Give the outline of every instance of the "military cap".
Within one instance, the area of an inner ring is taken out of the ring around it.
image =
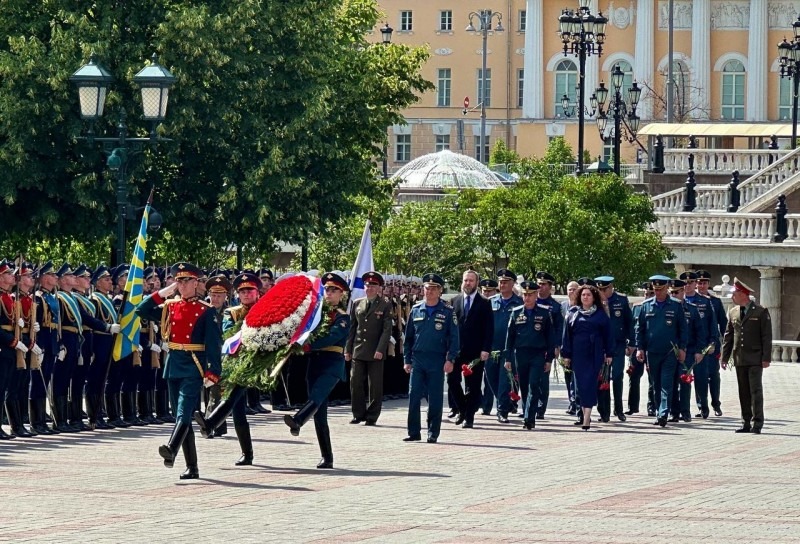
[[[104,277],[110,277],[111,275],[108,268],[104,265],[99,265],[95,270],[93,274],[92,273],[91,283],[94,284],[100,279]]]
[[[198,266],[188,262],[180,262],[173,265],[171,268],[172,275],[176,280],[185,278],[190,279],[198,279],[202,272]]]
[[[654,275],[649,278],[650,284],[651,282],[653,290],[659,290],[664,288],[670,283],[670,278],[666,276],[662,275]]]
[[[544,271],[541,271],[536,274],[536,278],[538,283],[548,283],[552,284],[555,282],[555,278],[549,273]]]
[[[496,290],[498,287],[498,281],[491,279],[485,279],[480,281],[479,285],[482,290]]]
[[[412,286],[417,287],[421,286],[422,280],[420,277],[414,276],[411,279]]]
[[[157,270],[157,274],[162,285],[165,281],[166,277],[166,271],[163,267],[159,267],[155,270]]]
[[[77,277],[91,277],[92,271],[88,268],[86,264],[81,263],[74,269],[73,274]]]
[[[345,292],[349,291],[349,287],[346,281],[338,274],[331,272],[327,272],[322,278],[322,280],[324,287],[335,287],[340,289]]]
[[[231,288],[231,284],[225,276],[221,274],[212,277],[207,280],[205,284],[206,290],[211,293],[221,293],[228,294]]]
[[[755,291],[743,282],[737,278],[734,278],[733,287],[734,291],[741,292],[749,296],[755,292]]]
[[[363,274],[361,278],[365,285],[368,284],[374,284],[379,286],[383,286],[385,284],[383,276],[377,272],[374,271],[370,271]]]
[[[259,270],[258,275],[261,278],[267,278],[272,281],[273,279],[274,281],[274,275],[272,271],[267,268],[263,268]]]
[[[199,268],[200,272],[198,276],[198,280],[201,281],[208,279],[209,277],[208,271],[205,269],[200,269]]]
[[[66,275],[73,275],[74,273],[69,263],[65,263],[57,270],[56,275],[60,278],[61,278]]]
[[[22,262],[16,271],[16,275],[21,277],[24,276],[32,276],[36,273],[35,267],[32,263],[28,262]]]
[[[151,278],[152,277],[158,275],[156,270],[153,266],[149,266],[144,269],[143,274],[143,278],[146,280]]]
[[[516,281],[517,277],[515,273],[509,269],[504,268],[497,271],[497,280],[509,280]]]
[[[697,280],[698,276],[696,272],[692,271],[685,271],[678,276],[678,278],[685,281],[686,282],[693,280]]]
[[[262,288],[263,284],[260,278],[252,271],[245,271],[238,275],[233,282],[233,288],[238,291],[239,289],[250,288],[259,290]]]
[[[170,278],[170,277],[174,278],[174,274],[173,269],[172,267],[166,266],[164,272],[165,278]]]
[[[15,269],[14,264],[10,261],[3,259],[0,263],[0,274],[10,273],[14,273]]]
[[[130,269],[130,266],[127,264],[121,264],[113,269],[112,274],[112,281],[116,284],[122,276],[127,276]]]
[[[539,288],[539,283],[532,281],[521,281],[520,284],[520,288],[523,294],[537,293]]]
[[[587,286],[598,287],[597,283],[594,279],[586,277],[582,277],[576,280],[579,286],[584,286],[589,285]]]
[[[614,282],[615,278],[612,276],[600,276],[595,278],[594,279],[595,283],[598,288],[605,288],[609,286]]]
[[[669,286],[670,290],[675,291],[679,290],[685,287],[686,283],[683,279],[671,279],[669,282]]]
[[[433,273],[428,273],[422,276],[422,284],[426,286],[431,285],[436,285],[440,287],[440,288],[444,288],[445,283],[443,279],[440,275]]]
[[[54,264],[50,261],[47,262],[40,266],[36,272],[36,277],[40,277],[47,274],[55,274]]]
[[[709,271],[700,269],[696,271],[697,276],[698,280],[710,280],[711,278],[711,274]]]
[[[646,291],[650,291],[653,290],[653,286],[651,282],[647,281],[644,281],[646,282],[642,282],[639,286],[641,290],[642,289]]]

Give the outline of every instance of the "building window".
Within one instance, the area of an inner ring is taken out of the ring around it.
[[[477,88],[478,104],[482,104],[487,108],[491,106],[491,69],[487,68],[485,80],[482,77],[482,69],[477,69]],[[482,90],[482,82],[485,88]],[[485,100],[484,97],[484,89],[485,91]]]
[[[449,107],[451,104],[451,69],[447,68],[443,69],[438,69],[437,80],[437,106],[442,107]]]
[[[722,89],[721,112],[721,118],[725,120],[744,120],[745,108],[745,70],[743,64],[737,60],[730,60],[724,65],[722,73]]]
[[[518,69],[518,74],[517,81],[518,85],[517,94],[517,107],[522,109],[524,100],[524,69]]]
[[[520,10],[519,13],[519,30],[520,32],[524,32],[526,31],[527,19],[527,11],[525,10]]]
[[[780,82],[779,91],[779,100],[778,119],[782,121],[791,121],[792,117],[792,99],[793,85],[792,78],[787,78],[779,78]]]
[[[555,70],[554,117],[560,117],[564,114],[562,106],[562,96],[566,94],[572,107],[576,107],[577,103],[577,96],[578,74],[577,67],[573,61],[565,59],[559,62]]]
[[[400,11],[400,31],[413,31],[413,19],[411,10]]]
[[[488,134],[486,136],[486,142],[483,148],[483,152],[481,156],[481,145],[480,147],[481,138],[479,134],[474,137],[475,147],[475,158],[485,164],[489,163],[489,158],[490,148],[489,144],[490,138]]]
[[[395,156],[395,162],[407,162],[411,160],[411,134],[396,134],[395,149],[396,149]]]
[[[435,140],[435,151],[438,152],[450,149],[450,135],[436,135]]]
[[[451,10],[440,10],[439,25],[439,31],[452,31],[453,14]]]

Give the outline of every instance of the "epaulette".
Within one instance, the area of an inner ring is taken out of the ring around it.
[[[524,304],[512,308],[512,311],[515,311],[520,309],[524,309]],[[546,307],[545,307],[544,309],[550,309]]]
[[[213,307],[211,303],[207,302],[204,300],[198,299],[197,303],[198,302],[209,308]]]
[[[413,308],[420,307],[422,307],[424,304],[424,300],[421,300],[413,305]]]

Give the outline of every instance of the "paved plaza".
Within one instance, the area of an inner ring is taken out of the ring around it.
[[[477,416],[474,429],[460,429],[445,420],[439,444],[405,443],[406,401],[389,402],[376,428],[351,425],[347,407],[332,408],[330,417],[336,470],[315,470],[319,455],[312,423],[304,427],[299,438],[291,437],[280,413],[252,417],[256,465],[239,468],[232,466],[240,451],[235,436],[198,441],[201,480],[180,482],[182,455],[173,470],[164,468],[156,450],[171,430],[168,425],[0,442],[0,540],[19,542],[283,542],[446,543],[502,542],[625,543],[797,543],[800,539],[800,431],[797,396],[800,385],[800,365],[776,364],[765,372],[766,422],[763,435],[735,435],[739,413],[733,372],[723,372],[723,417],[656,428],[646,415],[632,416],[627,423],[594,424],[590,432],[582,432],[565,413],[564,385],[554,383],[550,410],[534,431],[523,431],[520,418],[504,426],[491,417]]]

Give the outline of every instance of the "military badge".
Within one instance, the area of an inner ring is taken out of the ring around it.
[[[535,323],[534,328],[536,331],[540,331],[542,328],[542,327],[541,323]]]
[[[441,322],[437,322],[435,325],[435,329],[438,331],[443,329],[443,324]]]
[[[671,326],[672,324],[672,320],[668,320],[670,319],[666,320],[666,322],[665,322],[667,326]]]
[[[617,309],[616,311],[615,309],[615,317],[621,317],[621,313],[622,314],[621,310]]]

